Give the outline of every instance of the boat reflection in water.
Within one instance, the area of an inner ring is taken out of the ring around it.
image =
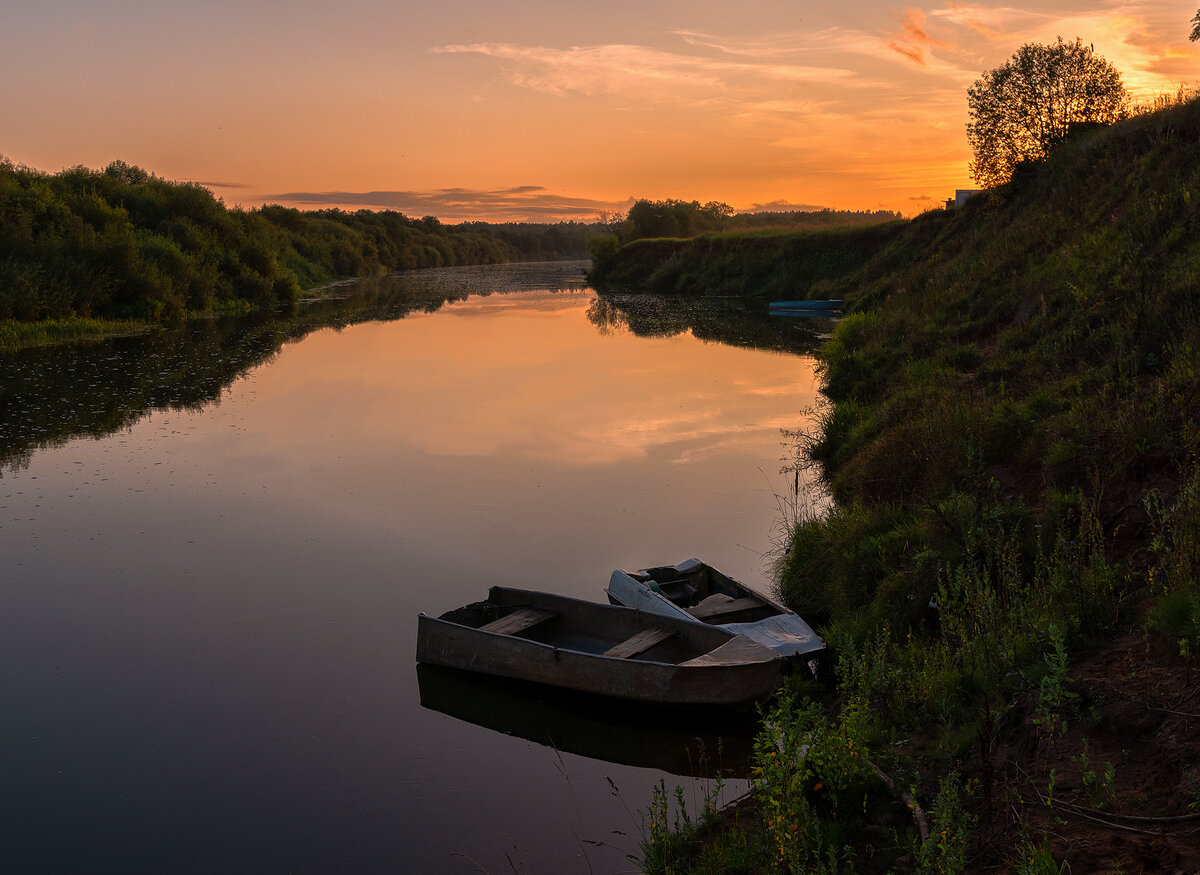
[[[657,769],[681,776],[746,778],[749,774],[753,739],[759,725],[757,715],[702,708],[673,709],[604,698],[602,707],[597,707],[598,697],[534,683],[427,664],[417,664],[421,706],[473,724],[581,756],[636,767]]]

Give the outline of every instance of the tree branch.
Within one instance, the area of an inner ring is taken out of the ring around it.
[[[897,794],[912,812],[918,828],[922,842],[929,841],[930,831],[927,816],[917,800],[909,790],[898,787],[896,783],[877,766],[873,762],[867,761],[867,764],[872,770],[887,786],[893,793]]]

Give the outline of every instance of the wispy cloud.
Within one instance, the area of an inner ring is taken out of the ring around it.
[[[902,18],[900,31],[894,39],[900,39],[913,44],[937,48],[955,49],[956,47],[954,43],[941,39],[932,34],[927,22],[925,12],[918,8],[909,7]]]
[[[691,30],[676,30],[674,35],[693,47],[717,52],[723,55],[755,60],[800,57],[840,56],[847,52],[863,51],[878,40],[861,32],[838,27],[834,27],[811,31],[788,31],[755,37],[731,38]]]
[[[235,182],[207,181],[196,180],[189,180],[189,181],[206,188],[212,188],[230,190],[238,190],[251,188],[250,184]]]
[[[959,0],[950,0],[927,14],[929,18],[948,28],[983,37],[981,58],[987,58],[980,70],[1004,59],[995,57],[998,51],[1006,55],[1031,42],[1048,43],[1058,36],[1068,40],[1080,37],[1121,71],[1126,84],[1140,99],[1162,91],[1171,82],[1195,80],[1199,53],[1186,42],[1186,21],[1192,8],[1176,0],[1108,0],[1098,3],[1087,0],[1068,0],[1048,11],[1043,4],[993,6]]]
[[[433,49],[434,53],[484,55],[500,62],[505,75],[512,84],[559,96],[573,93],[586,96],[609,95],[625,97],[703,101],[757,82],[837,82],[852,79],[856,73],[844,67],[790,63],[724,59],[671,51],[640,45],[620,44],[573,47],[562,49],[501,43],[477,43],[466,45],[449,45]]]
[[[746,213],[763,212],[785,212],[818,211],[828,208],[822,205],[795,203],[784,200],[777,200],[766,203],[753,203],[747,209],[737,211]]]
[[[922,67],[926,66],[927,62],[927,56],[924,47],[911,45],[898,41],[893,40],[888,42],[888,46],[895,52]]]
[[[359,192],[348,191],[294,192],[266,195],[263,200],[292,206],[385,209],[395,210],[411,216],[435,215],[446,221],[531,221],[538,222],[568,220],[593,221],[601,211],[626,210],[634,203],[632,198],[616,202],[554,194],[542,186],[524,185],[496,190],[481,190],[457,188],[423,191],[382,190]]]
[[[727,55],[753,59],[784,58],[838,58],[841,63],[836,69],[858,71],[858,66],[846,57],[860,55],[878,57],[886,41],[878,34],[864,30],[835,26],[808,31],[796,30],[772,34],[768,36],[735,39],[692,31],[676,31],[675,35],[694,47],[711,50]]]
[[[952,25],[956,25],[978,34],[989,40],[996,41],[1005,39],[1009,30],[1027,26],[1033,22],[1042,22],[1048,19],[1046,15],[1031,12],[1010,7],[985,7],[972,3],[955,2],[951,0],[942,8],[932,10],[929,15],[939,21]]]
[[[783,57],[796,53],[796,34],[791,33],[775,34],[739,42],[726,40],[712,35],[690,30],[677,30],[673,33],[687,44],[699,48],[713,50],[725,55],[747,58],[770,58]]]
[[[909,7],[900,21],[900,29],[888,41],[889,48],[912,61],[921,67],[927,67],[932,49],[955,49],[955,44],[939,39],[931,34],[926,21],[926,15],[921,9]]]
[[[806,84],[827,86],[831,89],[888,92],[895,88],[895,82],[889,71],[897,62],[897,57],[886,36],[861,30],[833,27],[816,31],[783,33],[760,39],[725,40],[715,36],[690,32],[678,32],[691,45],[731,55],[754,59],[802,58],[812,60],[828,59],[835,62],[815,68],[837,70],[837,76],[815,77],[805,80]]]

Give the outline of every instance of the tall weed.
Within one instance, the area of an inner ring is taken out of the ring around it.
[[[1151,592],[1158,598],[1148,617],[1150,627],[1177,644],[1181,655],[1189,656],[1200,653],[1200,549],[1200,468],[1193,455],[1178,491],[1169,499],[1158,491],[1149,492],[1143,502],[1152,523],[1154,533],[1150,543],[1151,565],[1146,572]]]

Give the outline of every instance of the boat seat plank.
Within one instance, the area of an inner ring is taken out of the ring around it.
[[[479,627],[480,631],[509,635],[514,635],[526,630],[557,615],[557,611],[540,609],[529,607],[518,610]]]
[[[763,603],[759,600],[749,596],[729,601],[712,604],[700,604],[687,609],[690,614],[698,619],[705,620],[758,607]]]
[[[617,644],[603,653],[604,656],[616,658],[628,658],[640,654],[676,634],[674,630],[657,627],[644,630]]]

